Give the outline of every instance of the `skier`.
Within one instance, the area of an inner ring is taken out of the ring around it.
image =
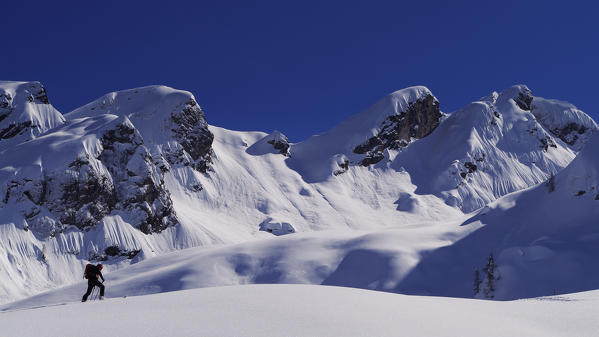
[[[91,293],[94,286],[98,286],[100,289],[100,295],[99,299],[102,300],[104,299],[104,294],[105,286],[102,284],[105,280],[101,272],[103,268],[102,263],[95,266],[89,263],[86,267],[84,274],[84,277],[88,279],[88,287],[86,293],[83,295],[82,302],[86,302],[87,298]],[[102,282],[99,281],[99,278],[101,278]]]

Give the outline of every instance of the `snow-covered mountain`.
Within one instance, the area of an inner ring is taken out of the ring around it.
[[[22,142],[30,140],[50,129],[59,125],[65,122],[65,118],[50,103],[45,88],[38,82],[16,82],[0,81],[0,145],[4,149]]]
[[[473,295],[474,270],[478,269],[480,273],[480,297],[507,299],[599,289],[599,273],[596,268],[599,252],[599,134],[594,134],[581,152],[566,168],[544,183],[505,196],[478,211],[461,224],[463,228],[471,228],[472,232],[451,245],[433,250],[427,254],[399,286],[395,291],[414,293],[469,297]],[[496,265],[493,281],[495,290],[485,296],[484,292],[489,290],[488,281],[483,276],[491,254]],[[432,281],[438,275],[443,275],[444,283]]]
[[[103,261],[111,270],[177,249],[223,243],[240,243],[292,233],[317,231],[310,240],[327,230],[380,231],[407,228],[429,228],[437,244],[420,248],[438,249],[445,234],[457,239],[462,229],[447,229],[467,219],[469,213],[507,194],[538,184],[567,166],[598,127],[592,119],[570,104],[534,97],[526,86],[516,86],[494,93],[452,114],[441,113],[439,101],[424,87],[406,88],[384,97],[372,107],[351,117],[327,132],[292,145],[282,133],[238,132],[208,125],[204,114],[191,93],[158,85],[110,93],[63,116],[51,106],[40,83],[0,82],[2,97],[0,108],[6,111],[7,128],[20,128],[0,141],[0,220],[0,268],[7,271],[0,285],[0,303],[78,280],[86,261]],[[327,268],[331,273],[342,259],[338,254]],[[414,255],[400,270],[416,265],[420,259]]]
[[[572,114],[570,110],[558,110],[564,107],[563,103],[539,99],[546,104],[535,107],[536,115],[531,112],[531,103],[535,99],[528,88],[518,84],[499,93],[494,92],[488,96],[453,113],[444,121],[434,133],[409,147],[401,155],[396,157],[392,167],[403,168],[411,173],[412,182],[418,186],[416,192],[420,194],[434,194],[444,199],[448,204],[458,207],[466,212],[471,212],[504,195],[540,183],[563,168],[574,158],[576,149],[580,148],[579,143],[565,143],[543,125],[562,125],[564,121],[547,124],[549,117],[539,121],[536,116],[562,115],[561,119],[569,119],[573,125],[585,125],[578,128],[572,128],[581,131],[580,142],[584,141],[593,132],[597,129],[597,125],[585,114]]]

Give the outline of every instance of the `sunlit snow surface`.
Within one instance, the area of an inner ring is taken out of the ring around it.
[[[371,108],[348,119],[330,131],[290,146],[290,158],[274,150],[267,141],[282,134],[257,132],[240,132],[212,126],[214,155],[210,170],[204,175],[186,166],[173,166],[163,177],[180,224],[147,236],[132,225],[128,214],[113,212],[88,232],[70,228],[52,238],[45,238],[31,230],[25,232],[24,203],[0,207],[0,304],[68,284],[75,285],[26,299],[27,306],[79,299],[84,287],[80,275],[90,253],[99,252],[114,244],[125,250],[141,250],[134,260],[112,259],[104,262],[109,279],[107,296],[141,295],[201,287],[258,283],[301,283],[335,285],[413,294],[472,297],[473,268],[482,268],[490,252],[495,254],[501,276],[494,299],[510,299],[599,288],[599,273],[593,271],[598,237],[595,227],[599,220],[597,195],[597,136],[589,136],[596,124],[568,103],[535,98],[533,112],[521,110],[513,99],[526,87],[515,86],[477,101],[447,116],[434,132],[399,151],[387,151],[383,161],[366,168],[355,163],[360,159],[351,149],[379,131],[381,119],[402,109],[408,102],[431,92],[423,87],[408,88],[388,95]],[[63,166],[79,156],[97,156],[99,132],[116,123],[131,123],[149,147],[159,151],[170,144],[167,116],[193,95],[159,85],[109,94],[67,115],[66,123],[58,117],[52,129],[17,147],[4,149],[0,174],[6,191],[12,177],[45,174],[43,170]],[[581,138],[590,143],[565,171],[559,172],[571,162],[582,143],[570,146],[554,136],[542,125],[561,127],[570,120],[580,121],[591,130]],[[264,223],[291,224],[297,233],[280,238],[259,229]],[[346,173],[335,175],[340,158],[353,161]],[[463,176],[459,175],[466,162],[476,163],[478,169]],[[555,190],[550,193],[544,182],[551,174],[555,174]],[[555,146],[543,149],[541,139],[551,140]]]
[[[508,302],[498,302],[432,297],[408,296],[349,288],[303,285],[253,285],[245,286],[206,288],[136,297],[117,298],[85,303],[60,302],[54,305],[0,313],[1,333],[7,336],[36,337],[41,335],[49,337],[78,336],[83,332],[87,336],[207,336],[423,336],[451,336],[474,337],[483,336],[567,336],[571,337],[596,336],[599,329],[599,321],[595,318],[599,297],[598,291],[560,296]]]

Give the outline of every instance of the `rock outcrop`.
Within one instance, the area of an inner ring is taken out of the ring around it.
[[[213,151],[211,146],[215,136],[208,130],[208,125],[203,112],[193,97],[192,99],[184,103],[184,107],[178,111],[173,112],[171,115],[173,138],[178,142],[191,158],[191,166],[195,169],[203,173],[207,172]],[[169,156],[171,163],[175,163],[173,156]]]
[[[276,130],[271,133],[265,136],[253,144],[247,149],[247,153],[258,156],[263,155],[269,153],[276,154],[280,154],[286,157],[291,157],[290,148],[290,144],[288,138],[283,134]]]
[[[201,173],[207,173],[211,162],[213,135],[210,131],[203,112],[191,94],[165,87],[146,87],[109,94],[69,114],[69,121],[65,123],[65,118],[50,106],[45,89],[38,83],[2,82],[0,94],[0,123],[11,121],[0,133],[0,139],[14,139],[14,146],[3,147],[3,184],[0,188],[5,206],[13,205],[25,218],[24,229],[31,230],[42,237],[54,236],[70,227],[85,230],[92,228],[109,215],[118,214],[135,227],[147,234],[159,232],[178,223],[169,191],[165,186],[164,174],[174,168],[187,166]],[[202,189],[198,182],[188,188],[196,193]]]
[[[259,226],[259,230],[267,232],[277,236],[285,235],[295,233],[296,231],[295,229],[290,223],[281,221],[276,221],[269,217],[262,222]]]
[[[51,169],[45,168],[43,163],[24,172],[20,170],[5,186],[3,203],[19,205],[30,229],[43,236],[53,236],[70,226],[85,230],[96,225],[106,216],[115,211],[124,212],[132,224],[145,233],[159,232],[170,226],[175,225],[178,221],[173,210],[170,194],[164,187],[163,175],[164,171],[154,162],[139,133],[125,116],[108,122],[97,134],[88,135],[96,142],[91,150],[78,153],[68,164]],[[93,121],[86,120],[66,126],[58,131],[66,135],[64,142],[68,142],[71,129],[89,126],[98,123],[106,122],[105,118],[89,118]],[[27,151],[31,146],[42,146],[37,142],[22,144],[19,150]]]
[[[379,127],[380,131],[363,143],[354,148],[353,152],[357,154],[366,154],[366,157],[360,161],[361,165],[366,166],[377,163],[384,158],[383,151],[387,149],[397,150],[407,146],[414,139],[420,139],[430,134],[439,124],[443,115],[440,110],[439,103],[435,97],[429,94],[413,102],[410,102],[405,110],[387,117]]]
[[[101,138],[103,151],[99,158],[111,174],[113,181],[116,186],[116,209],[127,212],[141,231],[147,234],[154,232],[159,232],[170,226],[175,225],[178,221],[175,214],[169,192],[164,186],[164,174],[166,168],[160,165],[163,160],[154,161],[153,157],[144,145],[140,134],[126,118],[125,120],[112,129],[107,131]]]
[[[4,141],[14,139],[14,143],[31,140],[47,130],[60,125],[64,122],[64,117],[50,104],[45,87],[38,82],[6,82],[0,81],[0,141]]]
[[[531,107],[531,111],[539,122],[544,127],[556,137],[560,139],[575,151],[580,151],[591,136],[599,128],[593,119],[570,103],[538,97],[534,97]]]
[[[288,157],[290,156],[289,149],[290,146],[288,138],[280,132],[275,130],[268,137],[267,143],[273,145],[274,149],[279,151],[279,153],[283,155]]]

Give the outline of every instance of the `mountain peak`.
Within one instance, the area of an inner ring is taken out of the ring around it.
[[[207,166],[210,161],[211,146],[213,137],[208,128],[204,113],[191,93],[187,91],[179,90],[160,85],[152,85],[143,87],[113,92],[107,94],[92,102],[74,110],[65,115],[69,119],[73,119],[108,114],[126,116],[141,134],[147,146],[152,147],[160,147],[165,146],[172,155],[168,155],[169,158],[180,157],[173,153],[179,153],[181,149],[177,146],[173,147],[171,141],[175,139],[191,158],[192,166],[203,172],[207,171]]]
[[[169,112],[174,108],[190,101],[195,101],[194,97],[190,92],[176,89],[161,85],[153,85],[108,93],[93,101],[64,115],[69,119],[87,117],[102,114],[126,115],[133,120],[137,117],[147,119],[155,115]]]
[[[444,114],[440,111],[439,102],[429,89],[423,86],[415,86],[396,91],[385,96],[368,109],[352,116],[340,123],[324,134],[314,136],[302,142],[292,146],[293,157],[300,160],[292,159],[292,164],[303,173],[304,178],[313,181],[324,179],[332,174],[346,171],[348,162],[356,162],[363,166],[375,164],[382,160],[387,149],[398,150],[409,145],[413,140],[424,137],[432,132],[439,124]],[[319,169],[302,167],[302,163],[313,161],[323,164]],[[349,156],[339,162],[337,155]]]
[[[424,86],[414,86],[395,91],[384,97],[372,106],[360,114],[373,114],[379,118],[388,116],[392,114],[397,114],[406,110],[410,104],[431,95],[436,102],[437,100],[429,89]]]
[[[497,105],[501,105],[505,104],[511,100],[513,100],[520,109],[526,111],[530,111],[533,98],[531,90],[525,85],[519,84],[510,87],[504,90],[498,95],[497,100]]]
[[[64,116],[50,104],[45,87],[41,83],[36,81],[32,82],[0,81],[0,141],[5,141],[11,139],[11,142],[18,143],[32,139],[51,128],[55,127],[64,123]]]

